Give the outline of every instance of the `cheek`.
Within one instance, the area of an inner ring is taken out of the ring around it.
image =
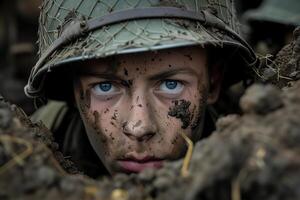
[[[181,135],[181,133],[188,135],[190,138],[191,132],[192,131],[186,130],[182,130],[180,126],[180,125],[176,127],[175,126],[171,129],[167,130],[169,131],[164,134],[166,134],[165,141],[163,145],[168,152],[169,156],[170,155],[169,159],[171,160],[175,160],[181,158],[184,154],[186,150],[186,144],[184,140]]]
[[[76,102],[82,119],[84,123],[85,127],[89,140],[93,147],[95,151],[103,163],[107,166],[112,159],[115,155],[116,146],[121,145],[122,141],[121,143],[120,137],[117,137],[118,129],[117,124],[118,126],[116,114],[113,109],[108,109],[108,105],[104,103],[105,104],[100,104],[95,102],[88,92],[83,95],[79,95],[82,93],[78,93],[76,97]]]
[[[159,130],[155,138],[149,146],[148,149],[149,152],[153,152],[158,157],[162,156],[170,160],[174,160],[178,159],[184,155],[186,148],[185,142],[180,134],[182,132],[190,136],[191,134],[191,129],[182,130],[182,123],[180,119],[177,119],[168,115],[169,110],[169,106],[165,106],[156,107],[155,115],[153,118],[153,122],[157,124]]]
[[[161,129],[164,130],[164,145],[171,149],[174,154],[177,154],[185,150],[186,144],[182,137],[179,133],[182,133],[186,135],[191,139],[198,136],[191,135],[194,133],[194,129],[200,127],[198,126],[203,120],[203,114],[206,103],[207,95],[207,88],[203,86],[199,90],[195,89],[197,92],[191,93],[186,93],[183,99],[178,100],[171,103],[168,108],[160,108],[160,110],[164,110],[165,114],[161,116],[160,122]],[[202,131],[199,131],[200,135]]]

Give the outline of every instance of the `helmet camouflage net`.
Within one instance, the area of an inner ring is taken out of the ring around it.
[[[125,54],[195,45],[208,45],[220,48],[233,48],[232,52],[236,52],[236,58],[248,65],[254,65],[257,61],[256,56],[249,45],[239,36],[239,24],[236,18],[233,0],[44,0],[42,5],[39,26],[39,60],[32,70],[25,92],[30,98],[43,97],[58,99],[64,99],[66,94],[66,78],[72,67],[71,63],[89,59],[96,59],[121,54]]]

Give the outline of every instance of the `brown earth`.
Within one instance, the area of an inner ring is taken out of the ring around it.
[[[263,60],[262,64],[256,71],[257,79],[264,82],[271,83],[276,86],[280,88],[287,87],[295,81],[300,79],[300,26],[294,30],[294,38],[292,42],[284,47],[278,53],[273,61],[268,57]]]

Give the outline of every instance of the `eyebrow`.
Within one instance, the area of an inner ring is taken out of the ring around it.
[[[116,75],[113,73],[104,73],[94,72],[86,71],[81,73],[80,72],[80,76],[88,76],[100,78],[103,78],[109,81],[118,81],[123,85],[127,87],[131,87],[132,84],[132,80],[126,80],[121,77]]]
[[[110,80],[122,80],[124,79],[120,77],[113,73],[102,73],[91,71],[81,71],[79,75],[80,76],[88,76],[102,78]]]
[[[196,75],[197,73],[193,69],[185,68],[181,67],[183,68],[173,69],[169,69],[163,72],[158,73],[153,75],[148,76],[148,80],[152,81],[166,79],[169,77],[176,75],[180,73],[190,74],[194,76],[198,76]],[[114,73],[110,73],[102,72],[104,73],[99,72],[89,71],[81,71],[80,76],[90,76],[95,77],[104,78],[108,80],[116,80],[123,81],[124,79],[124,78],[119,76]]]
[[[192,69],[183,68],[179,68],[177,69],[173,69],[162,72],[157,74],[151,75],[148,79],[151,81],[159,80],[163,79],[167,79],[169,77],[176,75],[180,73],[190,74],[194,76],[198,76],[196,75],[197,73]]]

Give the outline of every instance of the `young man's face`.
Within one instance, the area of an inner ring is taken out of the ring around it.
[[[218,75],[209,78],[207,66],[207,56],[204,49],[193,47],[159,51],[116,56],[114,58],[90,61],[83,64],[75,81],[74,88],[76,103],[84,123],[88,137],[95,151],[111,174],[121,172],[126,173],[139,172],[147,168],[160,168],[165,160],[174,160],[183,156],[186,149],[186,143],[180,135],[180,131],[193,139],[199,138],[202,131],[203,114],[206,105],[214,102],[218,95]]]

